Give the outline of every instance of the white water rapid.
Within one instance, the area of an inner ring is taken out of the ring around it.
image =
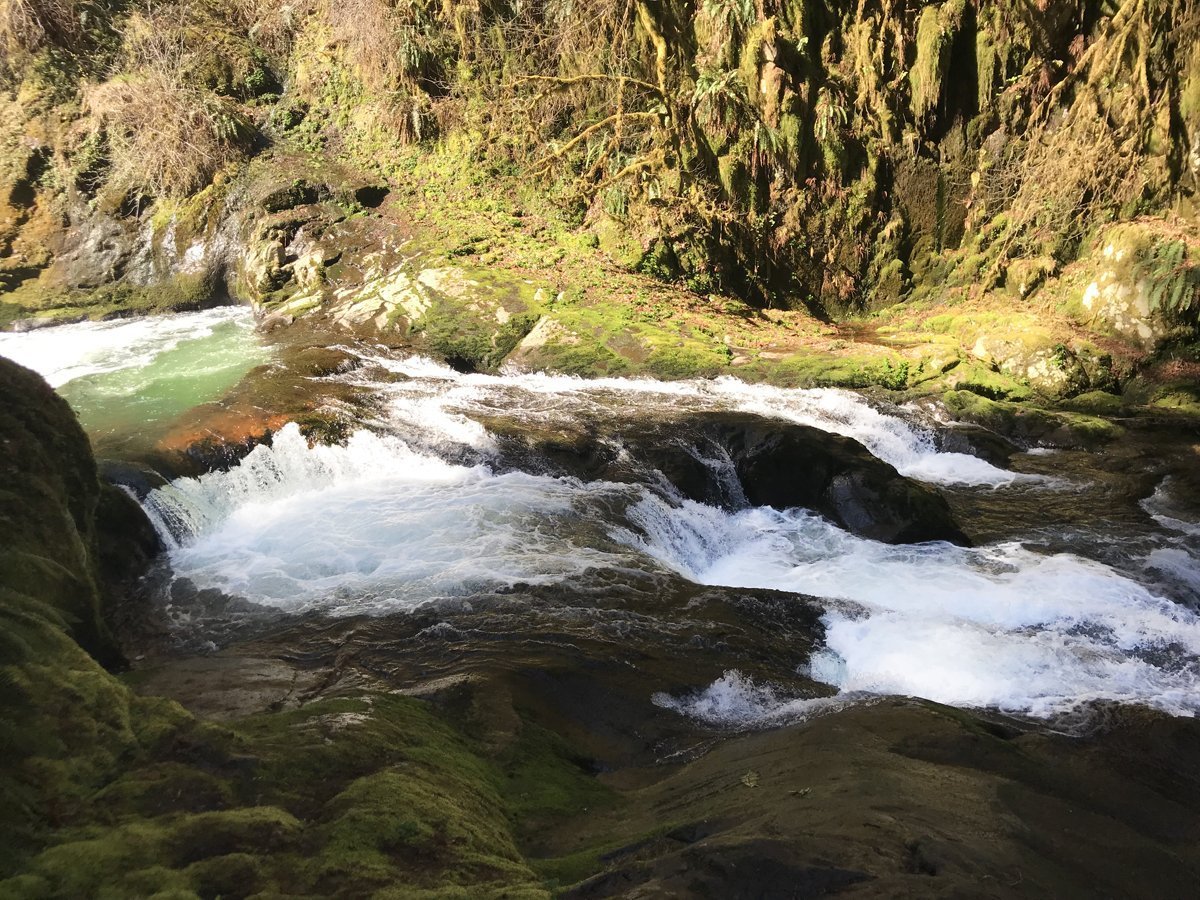
[[[217,399],[238,383],[247,371],[271,357],[256,333],[253,312],[245,307],[223,307],[199,312],[170,314],[158,317],[80,323],[13,334],[0,333],[0,354],[37,371],[75,407],[92,438],[134,434],[151,424],[167,422],[199,404]]]
[[[244,333],[252,331],[255,322],[250,308],[226,306],[193,313],[179,313],[153,317],[122,319],[99,322],[83,322],[19,333],[0,333],[0,354],[40,373],[52,387],[59,387],[80,378],[132,369],[144,369],[157,358],[185,344],[209,337],[224,327]]]
[[[519,583],[549,583],[593,569],[664,567],[698,584],[767,588],[827,598],[826,647],[811,660],[807,673],[852,697],[874,694],[915,695],[953,704],[1051,717],[1089,699],[1143,702],[1183,716],[1200,709],[1200,621],[1192,612],[1125,574],[1076,555],[1036,553],[1015,542],[966,550],[944,544],[894,547],[858,538],[803,510],[746,509],[732,512],[679,499],[649,486],[591,483],[445,462],[465,446],[487,454],[494,440],[473,417],[504,412],[543,425],[589,416],[642,415],[683,408],[750,411],[855,437],[901,471],[929,481],[997,490],[1049,490],[970,456],[937,453],[930,437],[904,419],[881,413],[850,393],[826,390],[792,391],[750,386],[729,379],[676,383],[559,377],[462,375],[427,360],[380,361],[409,380],[377,387],[388,395],[383,436],[360,431],[343,447],[309,447],[292,427],[230,471],[182,480],[151,495],[148,504],[165,531],[180,538],[171,560],[180,576],[270,605],[296,609],[319,607],[335,613],[382,612]],[[803,715],[828,703],[789,698],[732,674],[692,698],[659,698],[664,705],[722,724]],[[421,435],[420,449],[395,434]]]
[[[810,661],[797,652],[796,667],[839,690],[834,700],[800,697],[731,672],[688,695],[658,695],[659,705],[721,725],[769,724],[878,694],[914,695],[948,703],[1052,718],[1092,699],[1144,703],[1181,716],[1200,711],[1200,617],[1156,586],[1153,572],[1171,570],[1177,583],[1200,585],[1194,527],[1173,510],[1151,505],[1163,528],[1143,568],[1118,570],[1087,557],[1089,541],[1121,542],[1122,534],[1063,536],[1076,553],[1042,553],[1015,539],[970,549],[941,544],[890,546],[858,538],[803,510],[720,509],[684,500],[653,482],[618,484],[508,470],[494,464],[498,441],[482,422],[500,416],[532,428],[716,410],[749,412],[853,437],[905,475],[973,496],[1054,495],[1066,482],[1015,474],[968,455],[938,452],[933,437],[920,426],[847,392],[750,386],[730,378],[672,383],[534,375],[462,375],[430,360],[367,354],[365,374],[384,366],[392,376],[370,384],[383,399],[382,412],[341,446],[310,446],[293,424],[225,472],[178,480],[148,495],[144,504],[167,541],[175,577],[285,611],[320,610],[332,615],[401,613],[429,603],[469,603],[472,594],[520,584],[555,584],[599,570],[673,573],[696,584],[768,589],[823,598],[825,643]],[[135,367],[166,345],[235,313],[215,312],[181,323],[167,319],[125,331],[78,327],[85,353],[56,338],[54,361],[38,367],[60,384],[74,373],[103,371],[124,359]],[[0,352],[28,362],[47,333],[6,337]],[[112,341],[103,353],[90,338]],[[159,338],[141,343],[142,329]]]

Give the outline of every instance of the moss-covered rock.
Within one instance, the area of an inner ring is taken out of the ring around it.
[[[1078,448],[1095,448],[1120,436],[1124,431],[1119,425],[1098,416],[1061,411],[1052,412],[1029,405],[992,400],[968,391],[949,391],[942,397],[947,410],[957,419],[984,427],[1027,446]]]
[[[141,508],[115,489],[101,485],[86,437],[70,409],[37,375],[0,358],[0,444],[4,445],[0,521],[7,537],[0,551],[0,747],[0,822],[6,838],[0,850],[0,897],[24,900],[94,896],[247,896],[253,893],[354,896],[383,891],[382,896],[545,897],[514,841],[504,785],[505,764],[488,762],[420,701],[378,693],[312,704],[288,713],[266,714],[222,729],[198,721],[173,702],[137,694],[99,663],[120,664],[120,653],[103,620],[102,608],[152,554]],[[530,816],[561,801],[549,796],[520,801]],[[557,755],[537,757],[553,770]]]
[[[1087,277],[1081,277],[1082,290],[1070,298],[1069,307],[1082,321],[1149,350],[1159,349],[1169,339],[1193,335],[1200,318],[1200,266],[1197,261],[1200,250],[1191,233],[1160,222],[1142,222],[1109,227],[1097,237],[1094,250],[1078,264]]]

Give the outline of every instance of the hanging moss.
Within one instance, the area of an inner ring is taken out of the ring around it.
[[[917,55],[909,75],[911,91],[911,108],[914,116],[918,118],[926,117],[936,106],[940,98],[942,78],[944,71],[944,59],[949,42],[944,33],[941,18],[936,7],[925,7],[920,17],[917,35]]]
[[[991,104],[994,94],[997,72],[997,54],[994,36],[987,28],[981,28],[976,35],[976,52],[978,103],[978,108],[983,111]]]
[[[1192,135],[1200,135],[1200,45],[1196,45],[1192,51],[1184,77],[1180,94],[1180,114]]]
[[[912,114],[919,120],[928,118],[938,107],[942,98],[943,86],[950,60],[951,49],[960,27],[965,7],[965,0],[951,0],[940,6],[928,6],[922,11],[918,24],[916,38],[916,57],[909,74]]]

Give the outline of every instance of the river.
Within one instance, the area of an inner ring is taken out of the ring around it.
[[[894,408],[839,390],[782,390],[728,379],[674,382],[516,374],[462,374],[429,359],[357,345],[350,350],[362,364],[324,379],[366,387],[377,400],[343,444],[311,445],[293,423],[227,469],[169,482],[141,498],[168,547],[166,579],[287,615],[402,616],[419,610],[451,629],[483,597],[515,592],[529,597],[528,637],[544,626],[536,598],[557,592],[569,605],[581,585],[635,583],[648,578],[817,598],[823,630],[815,651],[776,645],[762,649],[795,679],[754,677],[735,657],[719,679],[683,685],[686,673],[653,693],[656,705],[718,726],[749,727],[774,724],[879,695],[908,695],[1060,723],[1091,701],[1141,703],[1184,717],[1200,711],[1200,527],[1169,476],[1156,479],[1150,490],[1114,489],[1106,460],[1092,453],[1020,453],[1007,464],[945,449],[947,429],[928,408]],[[149,428],[226,391],[272,351],[254,332],[248,310],[222,310],[114,323],[81,324],[0,338],[0,353],[39,370],[72,402],[93,437]],[[939,488],[976,546],[884,544],[851,534],[811,511],[748,505],[728,462],[688,438],[689,419],[735,411],[851,437],[904,475]],[[679,441],[727,487],[724,503],[712,505],[687,498],[614,432],[611,423],[680,421]],[[527,433],[607,455],[614,478],[556,469],[544,451],[513,452],[513,436]],[[678,622],[661,622],[660,640],[680,640]],[[199,614],[182,616],[203,630]]]

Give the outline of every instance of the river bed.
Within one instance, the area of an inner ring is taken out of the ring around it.
[[[685,382],[459,373],[434,361],[380,348],[354,346],[356,365],[312,384],[353,383],[376,399],[343,443],[311,445],[294,423],[226,469],[171,482],[148,493],[142,502],[169,548],[160,600],[178,621],[203,634],[206,618],[186,598],[211,591],[278,616],[408,616],[417,612],[445,629],[466,628],[473,612],[498,595],[525,597],[527,616],[506,621],[535,639],[546,626],[545,598],[606,616],[621,585],[661,584],[772,591],[799,604],[816,597],[822,624],[816,647],[763,646],[773,676],[756,675],[732,652],[720,678],[692,681],[680,665],[669,683],[648,687],[657,706],[720,727],[773,725],[879,695],[904,695],[1058,722],[1096,701],[1139,703],[1189,717],[1200,708],[1200,528],[1186,498],[1168,475],[1116,477],[1102,454],[1020,453],[1007,464],[941,448],[943,427],[925,410],[889,407],[848,392],[750,386],[731,378]],[[0,352],[41,371],[76,407],[87,430],[119,449],[122,430],[143,430],[226,392],[270,352],[243,309],[76,326],[3,337]],[[728,463],[688,440],[687,421],[715,412],[748,413],[850,437],[905,475],[943,491],[976,546],[884,544],[853,535],[808,510],[749,506]],[[611,423],[680,421],[680,441],[727,486],[726,502],[716,506],[688,499],[612,431]],[[594,478],[555,469],[544,452],[512,454],[512,435],[532,434],[616,459],[622,478]],[[639,620],[638,647],[689,640],[687,619],[624,605],[621,621]]]

